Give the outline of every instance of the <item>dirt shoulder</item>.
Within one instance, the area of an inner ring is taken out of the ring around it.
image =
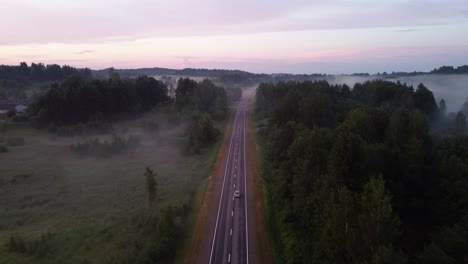
[[[214,165],[210,175],[207,179],[206,187],[198,213],[192,235],[191,242],[183,261],[184,264],[201,263],[208,263],[205,259],[209,259],[209,256],[204,256],[203,253],[207,251],[202,248],[207,246],[204,242],[206,236],[210,234],[209,227],[216,215],[213,211],[216,206],[212,206],[219,200],[216,198],[220,196],[221,189],[224,172],[225,162],[227,159],[229,144],[235,112],[231,117],[224,133],[223,141],[220,145]]]
[[[247,170],[249,191],[252,194],[249,203],[249,215],[254,215],[254,218],[250,217],[249,220],[249,230],[256,233],[255,234],[256,239],[253,239],[252,249],[255,251],[250,255],[256,259],[255,263],[262,263],[269,264],[273,262],[269,237],[265,216],[264,197],[263,193],[264,189],[263,186],[264,184],[260,174],[260,169],[257,151],[256,136],[256,132],[253,121],[251,119],[253,108],[253,100],[250,101],[248,106],[247,125],[247,145],[246,149],[247,153]]]

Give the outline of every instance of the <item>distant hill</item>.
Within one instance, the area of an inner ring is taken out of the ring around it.
[[[376,74],[362,73],[335,75],[314,73],[310,74],[289,74],[285,73],[263,74],[258,74],[240,70],[210,69],[199,69],[193,68],[177,69],[161,68],[157,67],[153,68],[127,69],[118,69],[110,68],[93,71],[93,75],[98,78],[108,78],[110,73],[118,73],[123,78],[133,78],[144,75],[153,76],[178,76],[197,77],[216,78],[222,82],[242,82],[283,81],[298,81],[324,79],[328,80],[336,76],[355,76],[362,77],[377,76],[385,78],[389,78],[407,76],[425,75],[434,74],[468,74],[468,65],[465,65],[457,67],[449,66],[444,66],[435,69],[429,72],[393,72],[389,73],[385,72]]]
[[[192,68],[178,69],[162,68],[158,67],[150,68],[128,69],[122,69],[108,68],[100,70],[91,70],[87,68],[81,69],[68,66],[67,65],[61,66],[54,64],[50,65],[38,64],[32,63],[30,67],[24,62],[16,66],[0,65],[0,80],[46,81],[60,81],[73,74],[82,74],[86,79],[95,78],[102,79],[111,77],[112,75],[117,74],[122,78],[135,78],[139,76],[169,76],[192,77],[206,77],[227,85],[247,85],[262,82],[295,81],[316,80],[333,80],[336,76],[375,77],[386,79],[407,76],[442,74],[468,74],[468,65],[456,67],[450,66],[443,66],[435,69],[429,72],[393,72],[389,73],[385,72],[372,75],[368,73],[361,73],[334,75],[314,73],[310,74],[289,74],[285,73],[265,74],[258,74],[240,70],[212,69],[200,69]]]

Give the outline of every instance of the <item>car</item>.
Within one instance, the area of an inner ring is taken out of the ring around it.
[[[236,190],[234,193],[234,198],[240,198],[240,195],[241,197],[240,191]]]

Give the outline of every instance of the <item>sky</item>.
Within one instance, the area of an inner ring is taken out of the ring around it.
[[[428,71],[443,65],[468,65],[468,1],[464,0],[290,0],[286,1],[280,0],[115,0],[0,0],[0,64],[18,64],[22,61],[64,64],[95,69],[111,67],[120,68],[137,68],[148,67],[237,69],[260,73],[342,73],[408,71]]]

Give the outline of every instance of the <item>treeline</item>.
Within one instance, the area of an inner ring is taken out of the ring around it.
[[[468,186],[468,139],[465,125],[464,132],[445,136],[430,133],[430,127],[442,114],[431,92],[421,84],[415,89],[404,84],[382,81],[373,81],[355,85],[352,89],[345,85],[331,85],[324,81],[311,82],[264,83],[259,86],[256,96],[256,116],[261,120],[265,119],[269,121],[259,129],[259,137],[262,148],[262,173],[267,185],[272,233],[276,236],[281,259],[279,263],[465,263],[468,258],[468,198],[465,193]]]
[[[227,113],[227,97],[226,90],[222,87],[217,86],[211,81],[207,79],[200,82],[187,78],[183,79],[179,79],[176,91],[176,100],[175,102],[178,109],[182,111],[189,111],[192,113],[199,115],[202,113],[209,113],[214,119],[221,120],[225,118]]]
[[[136,79],[131,79],[123,80],[119,78],[114,78],[106,80],[97,80],[87,81],[79,76],[72,76],[59,84],[55,82],[49,91],[32,104],[29,108],[29,115],[32,123],[37,126],[42,127],[46,127],[53,123],[56,126],[61,126],[87,122],[98,119],[109,120],[123,114],[139,114],[152,108],[169,100],[167,93],[167,87],[161,82],[151,77],[144,76]]]
[[[89,68],[79,69],[66,65],[61,66],[56,64],[52,64],[46,65],[42,63],[32,63],[29,67],[26,62],[21,62],[19,66],[0,65],[0,79],[7,80],[15,80],[32,81],[36,82],[41,81],[57,81],[65,79],[70,76],[75,75],[81,75],[84,79],[89,80],[92,78],[92,73]]]
[[[449,66],[443,66],[439,68],[435,69],[430,72],[432,74],[468,74],[468,65],[465,65],[457,67]]]
[[[221,132],[213,126],[212,118],[216,120],[224,120],[227,116],[228,111],[227,106],[227,94],[225,89],[216,85],[211,81],[206,79],[201,82],[197,82],[187,78],[185,79],[179,79],[176,91],[176,98],[175,102],[176,106],[179,111],[187,113],[192,116],[193,123],[190,127],[189,134],[189,149],[197,154],[202,147],[217,140]]]

